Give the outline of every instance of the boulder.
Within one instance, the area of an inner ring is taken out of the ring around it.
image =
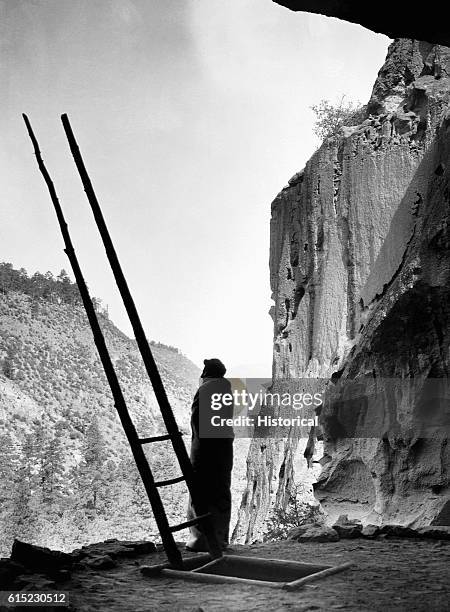
[[[334,525],[333,527],[338,534],[341,539],[352,539],[357,538],[361,536],[362,529],[362,525],[346,525],[342,526],[338,525]]]
[[[58,551],[54,551],[48,548],[33,545],[16,539],[13,543],[10,560],[15,562],[24,566],[29,570],[35,570],[41,573],[49,573],[63,569],[70,568],[73,562],[72,555]]]
[[[89,557],[83,561],[83,564],[93,569],[104,570],[111,569],[117,566],[117,562],[108,555],[99,555],[97,556],[93,556]]]
[[[356,519],[354,520],[349,520],[347,515],[340,515],[338,519],[333,526],[333,529],[339,534],[340,538],[345,539],[352,539],[357,538],[361,536],[362,528],[361,522]]]
[[[385,525],[380,528],[379,534],[387,537],[406,538],[414,538],[418,537],[418,532],[414,529],[406,526],[398,525]]]
[[[363,527],[361,531],[361,536],[369,539],[373,539],[375,538],[379,535],[380,531],[380,527],[376,525],[370,524],[368,524]]]
[[[430,526],[428,527],[417,528],[417,533],[419,537],[440,540],[450,540],[450,526]]]
[[[295,528],[289,532],[288,539],[300,542],[335,542],[339,540],[339,534],[332,528],[327,526],[310,524]]]

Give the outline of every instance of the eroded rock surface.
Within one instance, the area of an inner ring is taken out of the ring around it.
[[[437,17],[443,6],[436,2],[433,3],[426,8],[417,6],[414,10],[410,10],[403,3],[394,3],[387,0],[379,0],[375,6],[358,0],[298,0],[273,0],[273,1],[294,11],[302,11],[334,17],[362,25],[376,32],[384,33],[392,38],[402,37],[419,39],[450,46],[450,35],[445,20],[441,20]]]
[[[395,436],[389,427],[383,432],[383,418],[374,437],[358,437],[359,420],[351,438],[336,437],[331,426],[335,415],[332,406],[321,415],[325,441],[322,471],[314,490],[331,524],[342,513],[365,524],[449,525],[449,453],[446,433],[439,429],[426,437],[416,426],[418,417],[426,417],[421,397],[426,380],[449,376],[449,325],[450,257],[449,214],[450,116],[448,112],[450,85],[450,49],[412,40],[396,40],[389,48],[387,59],[376,80],[364,123],[343,129],[339,138],[326,140],[303,169],[292,178],[272,204],[270,269],[274,304],[274,378],[340,377],[340,381],[362,376],[371,381],[414,379],[414,388],[397,397],[398,415],[386,404],[377,405],[377,411],[398,425]],[[249,452],[248,489],[244,495],[236,537],[250,541],[260,536],[264,520],[273,505],[285,503],[293,484],[304,479],[303,441],[287,440],[254,441]]]

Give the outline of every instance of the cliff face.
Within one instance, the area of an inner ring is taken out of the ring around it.
[[[342,380],[364,375],[377,379],[414,377],[416,388],[410,398],[395,438],[389,434],[368,438],[336,439],[328,423],[333,421],[332,407],[321,416],[326,445],[322,471],[314,490],[330,520],[343,512],[367,521],[425,525],[434,520],[443,524],[448,490],[449,453],[445,435],[424,438],[410,429],[418,409],[421,382],[427,378],[448,376],[449,366],[449,190],[450,117],[447,113],[450,88],[450,49],[411,40],[397,40],[390,46],[385,64],[378,75],[368,107],[368,118],[358,127],[344,128],[339,138],[325,141],[303,169],[291,179],[272,204],[270,269],[274,304],[271,312],[274,322],[274,378],[326,377],[338,372]],[[249,455],[249,486],[241,508],[241,520],[236,536],[249,540],[261,534],[263,522],[273,504],[283,504],[286,490],[305,478],[304,441],[265,440],[265,450],[254,440]],[[289,467],[279,477],[281,464]]]

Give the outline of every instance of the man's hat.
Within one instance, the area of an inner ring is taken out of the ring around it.
[[[216,358],[210,359],[204,359],[203,364],[204,362],[204,369],[201,376],[202,378],[206,378],[223,377],[226,372],[226,368],[220,360]]]

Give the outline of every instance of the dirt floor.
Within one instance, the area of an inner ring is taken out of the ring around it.
[[[249,586],[203,584],[173,579],[144,577],[139,570],[139,565],[150,565],[166,561],[162,552],[131,559],[123,559],[115,569],[74,572],[70,581],[64,585],[64,590],[69,591],[73,609],[81,611],[117,611],[124,612],[165,611],[169,612],[256,611],[288,610],[294,612],[318,610],[392,611],[396,610],[443,611],[450,609],[450,544],[444,541],[397,539],[344,540],[334,543],[308,543],[284,542],[233,547],[233,554],[332,564],[339,564],[350,561],[356,564],[353,568],[308,585],[295,592]]]

